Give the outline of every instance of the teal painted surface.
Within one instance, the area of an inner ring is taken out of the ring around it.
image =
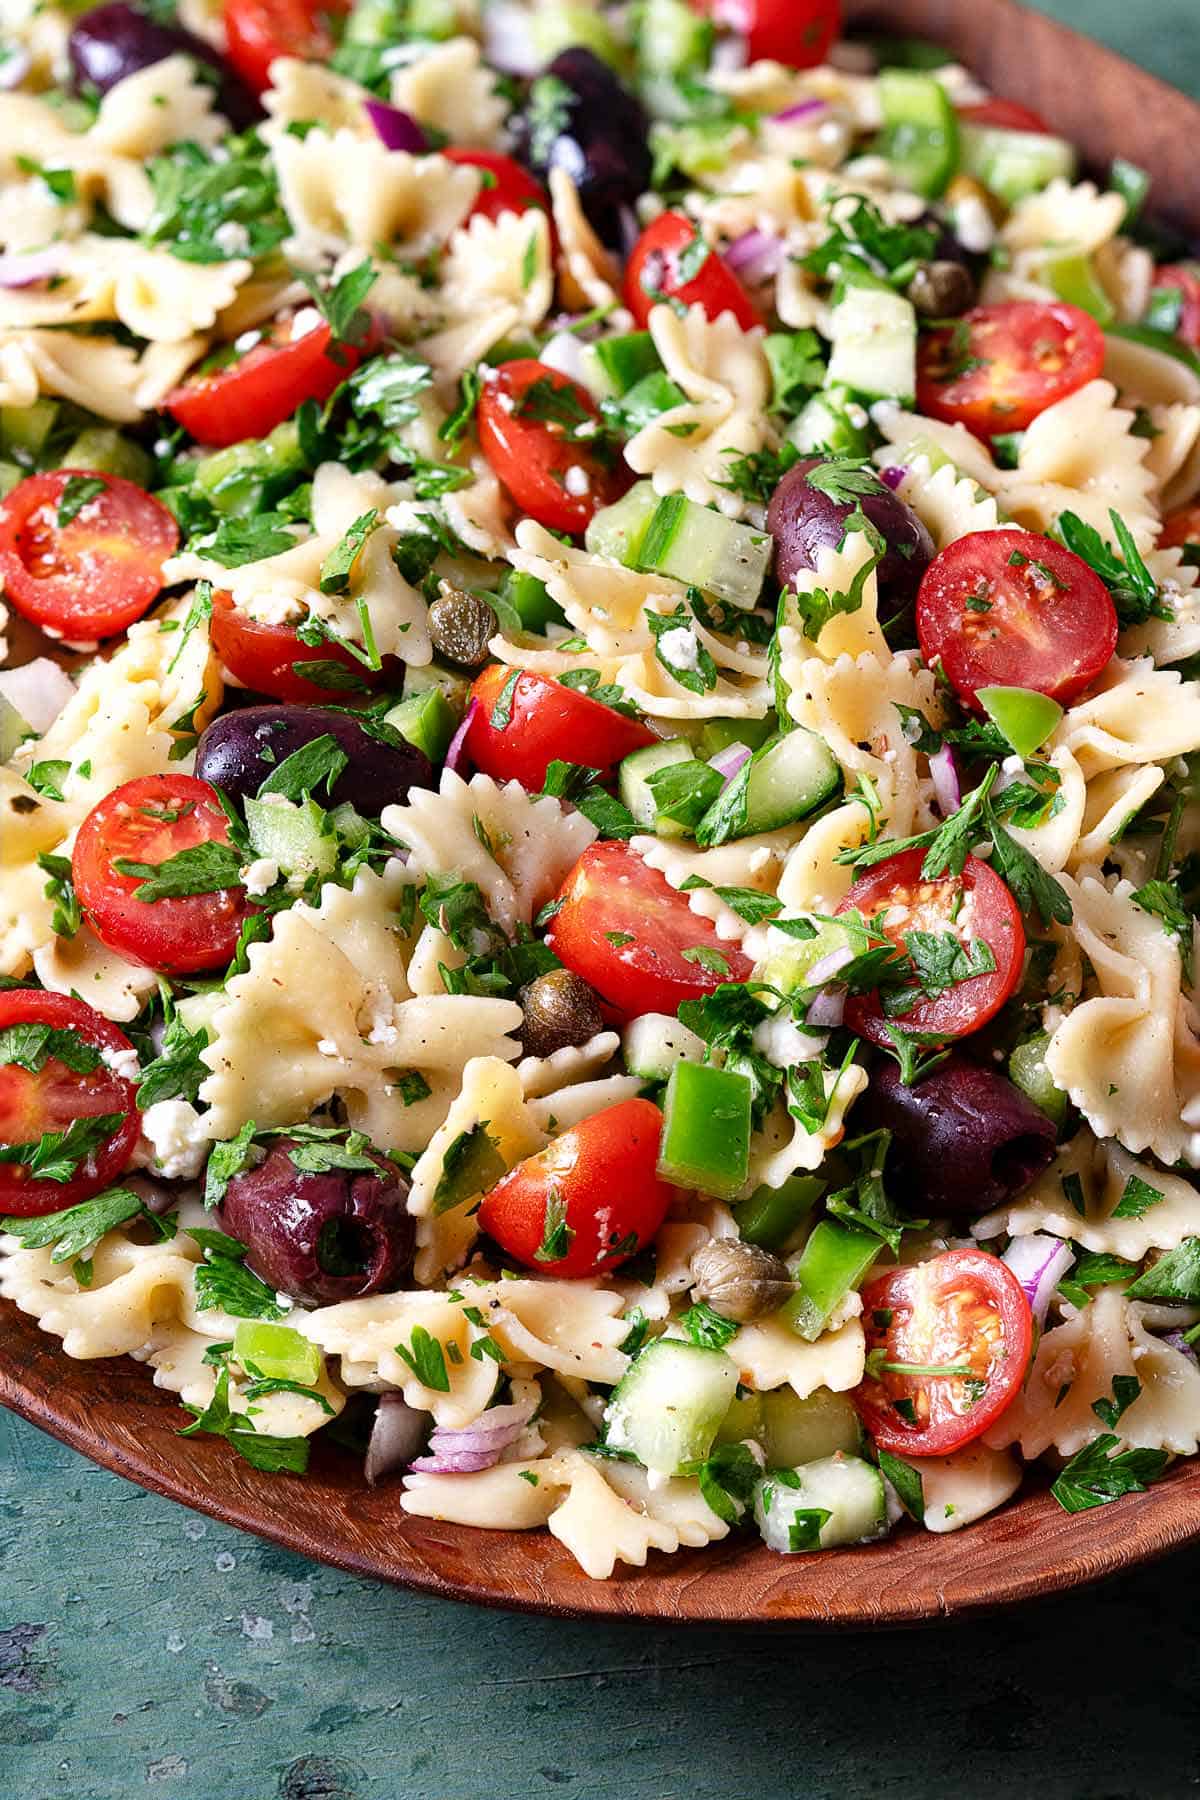
[[[0,1800],[531,1800],[858,1800],[951,1795],[977,1800],[1032,1794],[1043,1800],[1181,1800],[1199,1785],[1200,1714],[1194,1600],[1200,1554],[1185,1554],[1095,1592],[980,1624],[915,1635],[828,1640],[524,1619],[423,1599],[346,1577],[204,1520],[115,1479],[20,1422],[0,1414]],[[1193,0],[1057,0],[1043,9],[1097,35],[1171,79],[1200,88],[1200,10]]]

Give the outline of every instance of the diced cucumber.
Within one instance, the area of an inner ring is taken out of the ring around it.
[[[229,1002],[224,989],[182,996],[176,1003],[176,1013],[190,1034],[203,1030],[212,1038],[214,1034],[214,1021],[216,1013]]]
[[[722,719],[703,721],[697,741],[698,754],[705,759],[710,759],[734,744],[743,744],[753,751],[759,748],[779,729],[777,719],[773,713],[761,720],[747,719],[726,720]]]
[[[734,1209],[740,1237],[749,1242],[774,1251],[781,1248],[797,1230],[824,1191],[826,1184],[815,1175],[792,1175],[778,1188],[763,1185]]]
[[[1040,278],[1062,300],[1088,313],[1105,329],[1117,319],[1116,309],[1097,276],[1090,257],[1077,250],[1049,254],[1040,267]]]
[[[816,964],[836,951],[847,948],[858,955],[868,947],[867,933],[853,919],[835,920],[829,919],[816,925],[816,935],[810,938],[792,938],[781,932],[768,937],[768,952],[763,969],[763,980],[788,995],[801,991],[810,985],[809,972]]]
[[[751,1390],[746,1390],[740,1395],[735,1395],[716,1435],[715,1446],[752,1440],[760,1443],[763,1435],[764,1396]]]
[[[831,385],[842,385],[871,398],[891,398],[910,403],[915,392],[917,327],[915,308],[905,297],[884,286],[843,285],[829,319],[833,345],[827,377]]]
[[[664,370],[650,331],[639,331],[599,341],[585,349],[585,359],[595,364],[602,379],[602,390],[618,398],[623,396],[645,377],[656,371]]]
[[[144,487],[148,485],[153,475],[154,461],[141,446],[112,428],[92,427],[83,431],[77,436],[59,461],[59,468],[92,471],[122,478]]]
[[[435,689],[441,693],[458,721],[464,715],[470,694],[471,678],[460,670],[448,668],[434,661],[421,667],[406,666],[403,687],[403,699]]]
[[[0,763],[6,763],[25,739],[37,735],[17,709],[0,694]]]
[[[8,460],[0,459],[0,497],[6,496],[24,477],[25,471],[16,464]]]
[[[1049,1040],[1048,1033],[1042,1032],[1025,1042],[1017,1045],[1010,1054],[1008,1072],[1011,1080],[1029,1099],[1057,1125],[1061,1127],[1066,1117],[1068,1105],[1068,1095],[1056,1085],[1045,1062],[1045,1053]]]
[[[292,1327],[264,1321],[241,1320],[236,1326],[232,1355],[249,1375],[291,1381],[310,1387],[318,1381],[323,1367],[323,1358],[317,1346]]]
[[[803,452],[825,451],[831,455],[863,458],[870,452],[869,417],[846,387],[833,388],[827,384],[824,391],[813,396],[800,411],[788,432],[789,439]]]
[[[311,800],[295,803],[277,797],[261,800],[247,797],[243,804],[250,843],[257,857],[272,860],[290,876],[305,878],[314,874],[323,878],[332,874],[337,864],[337,840],[328,829],[326,812]]]
[[[832,1313],[850,1290],[856,1288],[880,1253],[881,1241],[875,1234],[826,1218],[816,1225],[792,1271],[797,1287],[796,1295],[783,1306],[779,1316],[792,1330],[809,1342],[821,1336]]]
[[[433,687],[402,700],[387,713],[384,720],[435,763],[443,761],[459,721],[441,688]]]
[[[669,1183],[724,1198],[733,1197],[747,1180],[751,1126],[752,1088],[746,1074],[681,1060],[671,1071],[663,1104],[664,1119],[657,1173]]]
[[[666,1475],[680,1474],[706,1458],[739,1384],[737,1365],[722,1351],[706,1348],[677,1339],[658,1338],[641,1351],[614,1390],[605,1412],[606,1441],[612,1448],[630,1451],[645,1467]]]
[[[774,549],[770,536],[676,494],[657,499],[650,481],[637,483],[615,506],[598,511],[589,525],[584,542],[591,553],[609,556],[631,568],[660,572],[750,610],[758,600]]]
[[[652,74],[674,76],[705,69],[708,64],[713,38],[713,25],[682,0],[644,0],[638,12],[637,43],[640,67]]]
[[[744,763],[696,828],[697,843],[706,848],[743,836],[775,830],[809,816],[842,789],[841,769],[823,739],[805,728],[799,727],[768,741]]]
[[[191,480],[223,515],[234,516],[259,510],[264,496],[275,487],[295,480],[303,473],[306,466],[295,421],[289,420],[277,426],[262,439],[248,439],[202,457],[190,467]]]
[[[985,711],[1019,756],[1030,757],[1046,742],[1063,717],[1063,707],[1050,697],[1035,690],[1009,686],[988,686],[977,689],[977,696]]]
[[[647,480],[638,482],[615,504],[597,511],[588,525],[585,535],[585,546],[591,554],[604,556],[630,567],[636,566],[636,556],[658,503],[652,484]]]
[[[931,437],[920,435],[914,437],[901,447],[896,447],[889,452],[889,458],[895,466],[911,469],[917,461],[923,459],[927,461],[932,473],[945,466],[952,466],[952,460],[939,443]]]
[[[863,1447],[863,1433],[857,1412],[847,1396],[822,1386],[802,1400],[787,1386],[765,1393],[762,1397],[762,1441],[770,1468],[792,1468],[839,1454],[860,1455]]]
[[[28,459],[36,458],[44,448],[56,421],[60,409],[59,402],[47,399],[37,399],[27,406],[0,406],[0,442],[6,451]]]
[[[1056,178],[1073,181],[1077,170],[1077,154],[1073,144],[1050,134],[1024,132],[966,122],[960,125],[961,162],[964,173],[972,176],[1000,198],[1012,205],[1045,187]]]
[[[933,76],[908,69],[884,69],[878,83],[885,127],[877,148],[895,166],[900,185],[931,199],[941,195],[957,169],[960,157],[958,116],[945,89]]]
[[[889,1528],[884,1483],[878,1469],[858,1456],[837,1454],[788,1470],[768,1470],[755,1489],[754,1511],[761,1535],[771,1549],[784,1553],[833,1548],[875,1540],[886,1536]],[[820,1523],[821,1512],[830,1515]]]
[[[620,797],[638,825],[647,831],[654,832],[658,824],[658,808],[646,780],[648,775],[664,768],[697,760],[689,744],[679,739],[668,739],[633,752],[621,762],[618,772],[618,788]],[[662,835],[684,836],[683,827],[665,822],[666,828]]]
[[[533,45],[540,62],[549,62],[562,51],[573,46],[583,46],[619,72],[626,58],[623,49],[603,13],[591,5],[565,3],[561,0],[551,0],[539,6],[529,17],[529,27]]]
[[[670,1014],[648,1013],[637,1018],[624,1028],[622,1048],[625,1064],[629,1073],[645,1081],[666,1082],[679,1062],[702,1063],[706,1050],[705,1041]]]

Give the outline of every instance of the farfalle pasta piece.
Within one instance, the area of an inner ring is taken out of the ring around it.
[[[676,1547],[699,1547],[722,1540],[729,1534],[730,1526],[715,1513],[705,1500],[698,1480],[693,1477],[674,1477],[651,1487],[647,1470],[614,1459],[604,1462],[603,1475],[608,1484],[635,1511],[676,1533]]]
[[[696,503],[713,505],[732,517],[744,510],[741,500],[722,485],[730,480],[730,459],[760,451],[768,440],[767,407],[772,384],[759,330],[744,332],[730,313],[709,321],[702,307],[692,306],[683,318],[665,305],[652,308],[648,325],[666,372],[687,397],[641,429],[626,446],[626,461],[637,474],[649,475],[658,494],[681,492]]]
[[[596,835],[598,829],[579,812],[567,812],[555,798],[531,796],[516,780],[500,784],[487,775],[475,774],[468,782],[452,771],[444,770],[438,791],[411,788],[406,802],[385,808],[381,820],[385,830],[412,853],[412,867],[423,874],[456,875],[479,886],[490,915],[510,936],[519,922],[528,926]]]
[[[0,292],[0,329],[35,328],[115,320],[143,339],[177,344],[212,329],[252,271],[251,262],[239,260],[203,265],[178,259],[168,251],[87,234],[61,250],[61,270],[52,285]]]
[[[788,637],[780,636],[780,658],[791,660],[799,656],[817,656],[831,663],[843,656],[871,655],[884,660],[891,654],[878,617],[878,583],[874,568],[877,553],[865,531],[848,531],[840,545],[819,548],[815,568],[795,571],[787,591],[797,598],[789,600],[783,616]],[[820,596],[827,601],[828,621],[822,624],[816,621],[815,608]]]
[[[1004,523],[995,497],[979,487],[969,476],[963,475],[951,464],[944,464],[933,470],[928,456],[916,456],[908,466],[898,494],[917,514],[929,530],[938,550],[971,533],[995,530]],[[886,464],[887,451],[876,453]]]
[[[558,1459],[567,1474],[569,1485],[566,1497],[549,1517],[549,1528],[592,1579],[608,1579],[618,1561],[644,1568],[651,1548],[674,1553],[680,1542],[678,1528],[631,1507],[609,1484],[594,1463],[579,1451],[563,1452]]]
[[[557,1456],[530,1461],[503,1462],[488,1470],[466,1475],[408,1473],[399,1499],[402,1510],[412,1516],[430,1518],[483,1529],[526,1530],[544,1527],[566,1488],[569,1476]]]
[[[823,815],[808,827],[800,841],[790,850],[776,891],[787,912],[835,912],[855,881],[854,867],[838,860],[842,851],[859,849],[868,842],[875,827],[872,810],[862,801],[852,800]],[[782,935],[776,941],[776,947],[783,947]]]
[[[33,969],[43,987],[54,993],[84,995],[89,1005],[109,1019],[124,1023],[134,1019],[158,984],[157,972],[143,965],[131,963],[97,939],[85,923],[71,938],[53,935],[33,949]]]
[[[1200,1235],[1200,1194],[1189,1181],[1140,1161],[1116,1142],[1098,1142],[1088,1127],[1082,1127],[1031,1186],[1014,1201],[978,1219],[972,1228],[974,1236],[987,1241],[1003,1231],[1016,1238],[1041,1231],[1080,1243],[1085,1249],[1138,1262],[1152,1249],[1173,1249],[1189,1236]]]
[[[950,1455],[917,1459],[903,1458],[921,1477],[924,1506],[923,1524],[926,1530],[939,1534],[956,1531],[975,1522],[1004,1504],[1020,1487],[1023,1475],[1022,1467],[1008,1451],[995,1449],[977,1441]]]
[[[1101,1431],[1093,1404],[1112,1397],[1114,1377],[1136,1378],[1142,1390],[1113,1428],[1124,1445],[1193,1455],[1200,1444],[1200,1372],[1192,1358],[1146,1331],[1140,1306],[1126,1300],[1118,1286],[1101,1287],[1090,1304],[1042,1335],[1025,1385],[983,1440],[995,1449],[1017,1444],[1027,1460],[1052,1450],[1065,1457],[1073,1456]]]
[[[619,1033],[605,1030],[598,1033],[582,1045],[568,1045],[545,1057],[525,1056],[517,1066],[523,1095],[530,1098],[540,1098],[596,1076],[610,1063],[620,1048]]]
[[[512,530],[513,503],[482,456],[472,459],[472,480],[470,484],[442,496],[441,509],[447,524],[458,539],[479,556],[491,560],[506,559],[514,545]]]
[[[1100,192],[1093,183],[1085,181],[1074,186],[1058,177],[1041,190],[1017,203],[1000,233],[1000,242],[1013,253],[1046,251],[1067,246],[1086,255],[1114,238],[1125,218],[1126,206],[1122,196],[1114,192]]]
[[[621,283],[620,268],[600,241],[582,209],[575,183],[565,169],[553,167],[548,177],[554,223],[559,243],[558,274],[563,303],[573,309],[618,306]]]
[[[1135,414],[1117,405],[1116,391],[1110,382],[1097,379],[1039,414],[1023,435],[1016,469],[991,484],[1009,517],[1032,530],[1045,532],[1063,511],[1074,511],[1104,536],[1111,536],[1110,510],[1114,509],[1124,518],[1140,548],[1149,549],[1157,535],[1158,523],[1153,501],[1154,477],[1147,465],[1149,440],[1134,433]]]
[[[216,110],[216,92],[212,83],[199,77],[196,64],[187,55],[175,54],[126,76],[108,89],[101,99],[96,118],[85,137],[89,146],[137,161],[147,161],[177,143],[190,142],[212,150],[228,131],[227,123]]]
[[[686,587],[667,576],[642,573],[558,539],[533,520],[523,518],[516,528],[516,548],[508,557],[514,567],[544,582],[551,597],[557,601],[574,630],[585,638],[590,649],[604,656],[618,657],[642,651],[653,639],[643,616],[646,606],[667,614],[686,604]]]
[[[1159,510],[1167,514],[1185,506],[1200,486],[1200,402],[1185,404],[1174,403],[1149,407],[1150,421],[1154,431],[1145,465],[1154,478],[1158,493]]]
[[[696,915],[713,921],[719,937],[730,942],[745,938],[747,922],[721,898],[717,888],[747,888],[764,895],[774,894],[788,852],[798,833],[798,828],[790,827],[778,831],[741,838],[705,851],[683,840],[672,840],[640,835],[631,840],[632,847],[650,867],[662,873],[672,887],[683,890],[688,882],[702,883],[687,889],[688,906]]]
[[[318,127],[301,138],[287,133],[276,136],[271,151],[278,178],[281,202],[293,229],[287,251],[297,262],[314,264],[350,249],[368,253],[382,243],[400,260],[416,260],[444,243],[465,218],[479,191],[479,171],[436,156],[414,156],[404,151],[388,151],[378,139],[363,137],[344,127],[331,133]]]
[[[550,225],[545,211],[534,206],[521,213],[504,212],[495,220],[476,214],[453,234],[441,265],[441,295],[450,319],[474,320],[498,309],[528,332],[538,327],[552,303],[554,282],[550,251]]]
[[[1190,686],[1175,670],[1156,670],[1147,659],[1128,661],[1114,657],[1093,694],[1068,709],[1051,742],[1069,748],[1087,779],[1117,767],[1163,763],[1200,749],[1200,719]]]
[[[401,1291],[322,1307],[294,1321],[296,1328],[327,1355],[340,1358],[342,1381],[348,1385],[399,1389],[409,1405],[431,1413],[437,1425],[459,1429],[479,1417],[491,1400],[500,1376],[500,1366],[491,1355],[470,1353],[488,1333],[468,1317],[477,1290],[469,1288],[455,1297],[443,1292]],[[421,1332],[437,1346],[432,1367],[420,1356]],[[430,1387],[417,1371],[432,1374],[440,1385]]]
[[[0,406],[28,409],[40,396],[67,399],[115,424],[138,423],[146,409],[137,396],[139,362],[136,351],[111,339],[97,336],[80,337],[49,329],[0,329]]]
[[[498,89],[495,74],[482,61],[479,45],[469,36],[456,36],[436,45],[422,46],[419,55],[395,71],[391,80],[391,102],[454,143],[486,148],[495,147],[502,142],[502,130],[509,108]]]
[[[780,1187],[795,1174],[817,1170],[831,1149],[841,1142],[845,1132],[845,1114],[867,1086],[867,1072],[854,1062],[839,1072],[823,1070],[826,1107],[824,1120],[814,1132],[802,1120],[788,1113],[781,1102],[769,1113],[752,1141],[747,1195],[759,1186]]]
[[[865,1363],[865,1337],[858,1317],[851,1318],[811,1343],[801,1338],[776,1316],[742,1327],[727,1347],[727,1354],[737,1363],[742,1381],[759,1393],[788,1386],[802,1399],[822,1388],[844,1393],[862,1382]]]
[[[327,132],[349,130],[363,136],[376,135],[363,105],[369,96],[359,83],[320,64],[291,57],[278,57],[270,64],[271,85],[262,96],[262,102],[271,122],[260,129],[269,142],[291,125],[318,125]]]

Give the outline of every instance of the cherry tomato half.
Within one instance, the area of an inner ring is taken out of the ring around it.
[[[1156,272],[1153,284],[1155,289],[1177,290],[1180,297],[1180,312],[1175,334],[1181,341],[1194,349],[1200,349],[1200,272],[1192,265],[1162,265]]]
[[[120,632],[140,617],[163,589],[162,563],[177,550],[180,533],[175,519],[160,502],[126,479],[86,470],[62,469],[29,477],[16,485],[0,505],[0,579],[6,599],[26,618],[57,636],[73,641],[91,641]],[[81,482],[101,484],[75,508]]]
[[[77,1070],[52,1055],[34,1072],[14,1062],[0,1064],[0,1143],[36,1144],[44,1134],[64,1132],[75,1121],[110,1115],[122,1115],[107,1138],[89,1152],[66,1182],[30,1176],[27,1164],[0,1164],[0,1213],[23,1217],[38,1216],[77,1204],[112,1184],[128,1166],[141,1129],[134,1085],[103,1062],[92,1070]],[[119,1029],[77,998],[29,989],[13,989],[0,994],[0,1032],[18,1026],[42,1024],[71,1035],[83,1045],[102,1054],[128,1052],[133,1046]]]
[[[542,790],[550,762],[556,759],[578,763],[606,774],[626,756],[657,741],[646,725],[556,681],[528,671],[519,673],[495,664],[478,676],[471,690],[471,700],[478,703],[465,740],[466,753],[476,769],[498,780],[517,780],[532,793]]]
[[[353,705],[375,687],[385,684],[396,670],[396,660],[385,656],[381,670],[371,670],[338,644],[305,645],[290,626],[263,623],[237,609],[229,592],[214,592],[210,639],[215,654],[227,671],[249,689],[285,701]],[[301,672],[306,668],[318,671],[318,678],[312,679]]]
[[[737,945],[718,938],[712,923],[692,912],[685,894],[672,888],[661,873],[648,867],[627,843],[610,841],[593,844],[581,857],[561,890],[562,907],[551,920],[547,941],[563,963],[595,988],[605,1002],[626,1020],[655,1010],[674,1015],[682,1001],[701,998],[726,982],[747,981],[753,966]]]
[[[531,174],[511,157],[499,152],[448,146],[439,152],[446,160],[482,171],[485,183],[467,218],[479,216],[495,221],[505,212],[520,213],[533,206],[551,214],[549,194]]]
[[[925,850],[918,848],[898,853],[869,869],[853,886],[836,911],[858,910],[868,921],[883,911],[883,933],[902,951],[908,933],[953,934],[969,953],[974,942],[986,943],[994,959],[995,969],[957,981],[935,994],[920,998],[905,1012],[892,1019],[884,1014],[877,993],[850,996],[846,1004],[846,1025],[881,1046],[890,1044],[888,1024],[944,1041],[960,1038],[985,1025],[1009,999],[1020,979],[1026,939],[1019,909],[1007,885],[985,861],[968,855],[961,875],[924,879],[921,873]]]
[[[94,932],[106,945],[132,960],[167,973],[185,974],[222,966],[232,958],[248,907],[244,889],[236,881],[211,891],[175,895],[154,900],[134,897],[148,875],[122,872],[118,861],[156,867],[202,844],[230,845],[229,822],[212,786],[182,773],[141,777],[123,784],[98,803],[80,826],[71,860],[75,892]]]
[[[919,1264],[892,1269],[870,1281],[862,1291],[862,1319],[868,1346],[868,1374],[851,1398],[877,1446],[890,1452],[921,1457],[947,1454],[981,1435],[1015,1398],[1024,1377],[1032,1349],[1032,1313],[1019,1280],[999,1258],[977,1249],[956,1249]]]
[[[717,252],[708,248],[692,220],[679,212],[667,211],[659,215],[642,234],[635,245],[625,271],[624,298],[640,327],[646,328],[652,308],[667,299],[702,306],[708,319],[715,320],[722,312],[732,312],[741,329],[748,330],[764,322],[737,277]]]
[[[796,68],[813,67],[825,62],[841,28],[841,0],[690,0],[693,8],[747,40],[748,60],[771,59]]]
[[[959,117],[970,123],[1028,133],[1051,135],[1051,129],[1037,113],[1020,103],[1000,97],[993,97],[984,101],[958,107]]]
[[[656,1175],[663,1116],[651,1102],[638,1098],[620,1103],[586,1119],[554,1140],[547,1148],[516,1166],[483,1198],[478,1215],[480,1226],[518,1263],[552,1277],[578,1278],[612,1270],[654,1240],[675,1191]]]
[[[993,684],[1031,688],[1066,705],[1094,683],[1117,648],[1118,619],[1105,583],[1079,558],[1047,537],[1031,532],[997,530],[970,534],[942,550],[923,575],[917,599],[917,630],[922,653],[929,664],[938,660],[963,704],[979,712],[976,690]]]
[[[208,447],[226,447],[251,438],[261,438],[290,417],[307,399],[322,404],[355,368],[375,340],[369,337],[362,345],[333,344],[330,325],[323,322],[296,339],[291,336],[292,317],[279,320],[267,336],[236,361],[207,374],[199,374],[168,393],[161,404],[192,437]]]
[[[482,389],[477,412],[477,428],[481,449],[506,490],[522,511],[549,529],[581,535],[598,509],[615,501],[628,484],[621,468],[602,456],[596,437],[589,435],[600,416],[588,391],[549,366],[531,358],[504,363]]]
[[[277,57],[287,56],[318,63],[326,63],[336,47],[327,20],[349,10],[349,0],[225,0],[224,17],[227,56],[240,75],[259,94],[270,86],[270,67]]]
[[[923,335],[918,351],[918,410],[934,418],[963,425],[981,438],[1024,429],[1044,410],[1103,374],[1105,338],[1097,322],[1081,310],[1065,303],[1014,301],[972,309],[952,325],[939,327]]]
[[[1200,547],[1200,504],[1194,503],[1168,516],[1163,525],[1159,541],[1159,548],[1193,546]]]

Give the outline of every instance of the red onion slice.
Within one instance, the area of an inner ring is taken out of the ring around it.
[[[18,88],[24,81],[32,69],[32,55],[22,47],[13,47],[0,60],[0,91],[9,91]]]
[[[16,252],[0,255],[0,286],[9,289],[20,289],[44,283],[61,273],[63,267],[61,255],[55,248],[28,252]]]
[[[383,1478],[409,1465],[424,1445],[431,1417],[427,1412],[410,1406],[399,1393],[385,1393],[380,1398],[366,1453],[364,1473],[368,1486],[374,1486]]]
[[[409,1463],[409,1471],[413,1473],[436,1474],[469,1474],[482,1472],[494,1466],[499,1457],[499,1452],[484,1451],[472,1453],[463,1452],[420,1457]]]
[[[470,727],[479,710],[480,702],[476,699],[472,699],[464,716],[463,720],[453,737],[448,748],[444,764],[445,769],[459,774],[466,763],[465,740]]]
[[[806,1023],[820,1029],[831,1029],[843,1025],[846,996],[846,988],[838,983],[825,988],[814,997],[807,1010]]]
[[[428,140],[420,125],[406,112],[383,101],[368,99],[365,103],[365,110],[378,137],[387,150],[423,154],[429,150]]]
[[[734,742],[709,759],[709,764],[720,774],[727,786],[753,753],[746,745]]]
[[[1051,1298],[1063,1276],[1074,1265],[1075,1257],[1069,1246],[1046,1234],[1037,1233],[1013,1239],[1002,1259],[1019,1281],[1028,1298],[1036,1323],[1043,1326]]]
[[[959,776],[952,748],[944,743],[939,750],[930,756],[929,765],[936,800],[943,817],[947,818],[959,809],[961,802],[961,792]]]
[[[1189,1342],[1184,1331],[1176,1329],[1162,1334],[1162,1341],[1189,1359],[1193,1365],[1200,1366],[1200,1362],[1195,1345]]]
[[[818,960],[808,971],[807,987],[819,987],[832,978],[849,962],[853,960],[854,952],[849,944],[843,944]]]
[[[812,118],[829,110],[828,102],[816,97],[812,97],[796,103],[771,116],[774,123],[787,124],[795,123],[808,118]]]
[[[728,246],[724,253],[724,260],[730,269],[753,284],[768,280],[778,273],[784,254],[784,246],[781,239],[759,229],[751,229],[741,235]]]
[[[900,488],[907,476],[908,471],[903,467],[893,465],[882,469],[880,473],[880,478],[885,485],[894,492]]]
[[[494,1466],[506,1449],[520,1437],[532,1414],[532,1404],[513,1404],[492,1409],[466,1427],[458,1428],[436,1427],[430,1439],[427,1455],[409,1465],[414,1471],[424,1473],[475,1473]]]

